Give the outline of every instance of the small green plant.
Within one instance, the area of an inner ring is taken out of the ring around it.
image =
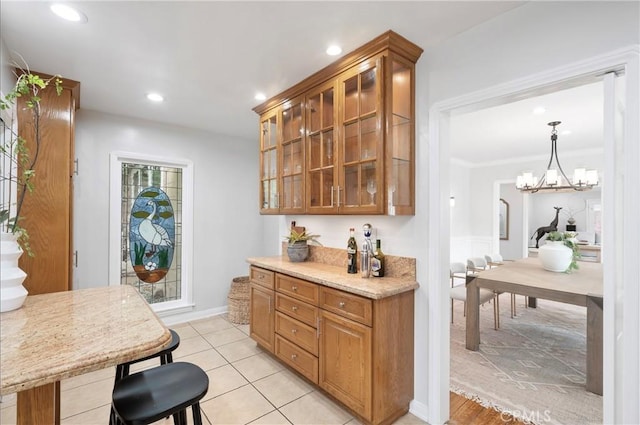
[[[166,248],[158,251],[158,268],[162,269],[167,268],[168,268],[169,261],[168,263],[168,256],[169,250],[170,249]]]
[[[309,233],[305,230],[299,232],[292,228],[289,235],[284,237],[288,242],[291,245],[297,242],[304,241],[308,243],[321,245],[316,239],[321,235],[316,235]]]
[[[144,256],[146,248],[147,245],[145,243],[144,245],[140,242],[136,242],[134,245],[134,265],[143,265],[144,260]]]
[[[572,260],[565,272],[568,273],[579,268],[577,261],[580,257],[578,246],[574,239],[577,233],[573,232],[563,232],[555,231],[549,233],[547,237],[547,241],[561,241],[565,246],[569,247],[572,251]]]

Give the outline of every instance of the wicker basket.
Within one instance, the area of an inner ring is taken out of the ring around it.
[[[242,276],[240,277],[233,278],[228,297],[228,320],[235,324],[248,324],[250,312],[249,311],[249,276]]]

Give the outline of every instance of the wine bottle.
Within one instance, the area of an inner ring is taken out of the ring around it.
[[[350,235],[347,246],[348,262],[347,272],[351,274],[357,274],[357,244],[354,235],[355,229],[350,227]]]
[[[380,239],[376,239],[376,249],[373,256],[371,260],[371,269],[373,277],[383,277],[384,275],[385,261],[384,254],[381,249],[381,243]]]

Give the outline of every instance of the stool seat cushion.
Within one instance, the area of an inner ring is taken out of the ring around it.
[[[136,373],[123,378],[115,384],[112,396],[113,406],[117,415],[127,424],[140,425],[152,423],[189,407],[198,402],[208,392],[209,380],[207,374],[199,367],[190,363],[180,362],[173,362]]]

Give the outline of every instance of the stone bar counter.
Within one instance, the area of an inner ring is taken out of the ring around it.
[[[113,286],[28,296],[24,305],[20,309],[0,314],[0,396],[18,391],[18,423],[47,424],[59,422],[55,415],[60,380],[147,356],[159,351],[171,342],[171,334],[145,301],[132,286]]]
[[[314,246],[310,246],[310,256],[305,262],[290,262],[286,254],[282,256],[248,258],[247,262],[255,266],[307,280],[319,284],[373,299],[379,299],[416,289],[420,286],[416,280],[416,264],[414,258],[385,255],[385,276],[381,278],[370,277],[362,278],[360,274],[347,274],[346,255],[345,250],[340,249]],[[283,252],[286,252],[286,243],[283,247]]]

